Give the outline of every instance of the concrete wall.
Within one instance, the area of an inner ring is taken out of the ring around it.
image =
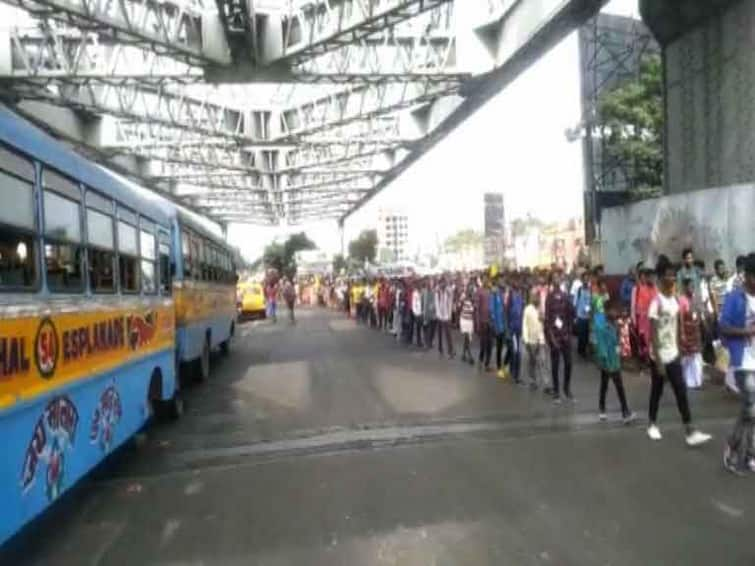
[[[668,45],[665,50],[667,123],[667,193],[671,194],[711,187],[722,187],[755,181],[755,56],[755,0],[743,0],[728,8],[725,12],[692,29]]]
[[[732,268],[736,256],[755,251],[755,233],[752,222],[752,212],[755,208],[755,186],[751,183],[742,185],[683,193],[639,202],[630,205],[608,208],[603,211],[601,225],[603,237],[601,244],[602,259],[608,274],[622,273],[641,259],[653,265],[659,254],[664,253],[677,262],[684,248],[691,245],[695,250],[696,256],[706,261],[706,267],[711,269],[714,259],[721,258]]]

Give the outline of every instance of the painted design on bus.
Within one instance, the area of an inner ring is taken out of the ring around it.
[[[35,362],[39,372],[42,377],[49,378],[53,376],[56,368],[59,352],[57,331],[52,321],[49,317],[45,317],[40,322],[35,338]]]
[[[112,447],[115,435],[115,430],[122,417],[122,405],[120,395],[115,386],[115,380],[102,392],[99,402],[94,412],[90,428],[90,440],[91,444],[98,444],[101,449],[104,453],[108,453]]]
[[[66,459],[66,453],[73,449],[79,418],[77,409],[73,402],[66,396],[57,396],[48,403],[33,430],[32,437],[26,452],[21,475],[21,486],[24,494],[28,493],[34,484],[41,463],[46,464],[45,475],[46,486],[45,490],[48,500],[52,501],[57,498],[62,491],[65,483]]]
[[[133,351],[150,343],[156,334],[157,324],[157,313],[153,311],[149,311],[144,316],[131,314],[128,318],[128,325],[129,346]]]

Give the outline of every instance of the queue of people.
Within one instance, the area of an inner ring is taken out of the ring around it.
[[[574,272],[568,277],[559,268],[546,271],[508,271],[494,275],[484,272],[390,279],[381,277],[332,283],[333,296],[343,309],[359,323],[394,336],[406,348],[437,349],[440,356],[456,357],[457,330],[461,337],[460,361],[533,390],[541,390],[557,404],[575,402],[572,386],[572,343],[575,336],[577,356],[594,361],[600,372],[598,410],[600,421],[607,420],[606,400],[610,384],[615,389],[624,423],[634,421],[624,386],[621,368],[632,358],[650,375],[647,436],[657,442],[663,438],[657,419],[666,382],[671,386],[689,446],[707,443],[711,436],[695,428],[687,390],[702,387],[705,365],[715,363],[723,352],[729,354],[730,368],[726,383],[742,397],[742,410],[726,445],[724,460],[726,468],[738,474],[755,470],[754,422],[755,414],[755,254],[736,259],[736,273],[729,275],[722,260],[715,262],[715,273],[708,278],[703,264],[695,261],[693,249],[683,252],[680,266],[661,255],[653,269],[638,263],[612,296],[601,266]],[[526,376],[522,375],[522,357],[526,358]]]

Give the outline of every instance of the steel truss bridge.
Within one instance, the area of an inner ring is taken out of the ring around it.
[[[214,0],[4,0],[0,9],[0,99],[64,139],[86,155],[188,205],[221,223],[293,224],[327,218],[343,221],[558,41],[595,14],[606,0]]]

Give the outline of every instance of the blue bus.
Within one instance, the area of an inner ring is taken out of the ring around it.
[[[176,417],[182,412],[178,368],[191,363],[202,378],[209,373],[209,352],[216,347],[227,353],[234,328],[236,274],[232,250],[205,220],[83,158],[9,111],[0,107],[0,427],[4,440],[4,456],[0,465],[0,544],[46,508],[94,466],[143,427],[158,409]]]

